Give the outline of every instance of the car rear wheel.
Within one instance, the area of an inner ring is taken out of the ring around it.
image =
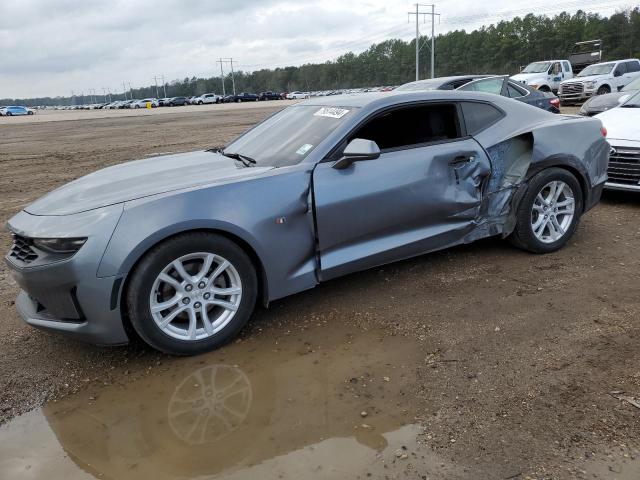
[[[520,203],[517,214],[515,230],[510,237],[511,242],[518,247],[536,253],[550,253],[563,247],[569,240],[578,226],[582,209],[582,191],[578,180],[569,172],[560,168],[550,168],[535,175],[530,181],[525,194]]]
[[[201,232],[192,232],[172,238],[160,244],[146,254],[133,273],[127,290],[126,303],[132,326],[141,338],[154,348],[167,353],[177,355],[192,355],[215,349],[233,338],[247,322],[254,308],[257,296],[257,276],[251,261],[245,252],[236,244],[223,236]]]
[[[611,90],[609,86],[605,85],[602,85],[597,91],[597,95],[602,95],[606,94],[611,93]]]

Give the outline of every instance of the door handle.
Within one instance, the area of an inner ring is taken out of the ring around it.
[[[449,162],[449,165],[455,166],[467,163],[471,163],[475,160],[475,156],[471,155],[459,155]]]

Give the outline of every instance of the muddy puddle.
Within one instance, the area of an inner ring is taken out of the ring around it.
[[[417,478],[427,474],[455,479],[463,470],[433,455],[424,444],[424,436],[408,403],[416,380],[414,367],[422,359],[418,346],[410,339],[370,332],[342,330],[338,339],[323,331],[284,336],[276,341],[258,335],[197,358],[168,359],[152,373],[107,386],[93,386],[82,392],[17,418],[0,428],[0,478],[40,479],[44,478],[181,479],[228,478],[375,478],[399,474]]]

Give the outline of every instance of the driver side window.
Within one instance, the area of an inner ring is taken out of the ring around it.
[[[404,107],[379,114],[360,127],[349,136],[345,145],[351,140],[355,138],[367,139],[376,142],[381,151],[402,149],[430,143],[447,141],[461,137],[461,130],[458,117],[456,104],[424,104],[414,106]]]

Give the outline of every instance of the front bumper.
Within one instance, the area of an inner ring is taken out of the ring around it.
[[[125,331],[118,302],[122,280],[115,277],[98,277],[97,273],[102,256],[123,210],[121,204],[79,214],[64,216],[36,216],[22,211],[8,222],[9,230],[26,237],[44,237],[77,236],[88,237],[87,242],[73,256],[59,261],[42,263],[37,260],[27,264],[7,255],[6,260],[13,277],[21,290],[16,301],[17,311],[27,323],[37,328],[64,333],[79,340],[97,344],[114,345],[128,343],[128,337]]]
[[[581,102],[585,101],[594,96],[597,93],[594,91],[585,91],[580,93],[569,93],[567,94],[563,93],[559,93],[558,96],[562,102],[566,103]]]

